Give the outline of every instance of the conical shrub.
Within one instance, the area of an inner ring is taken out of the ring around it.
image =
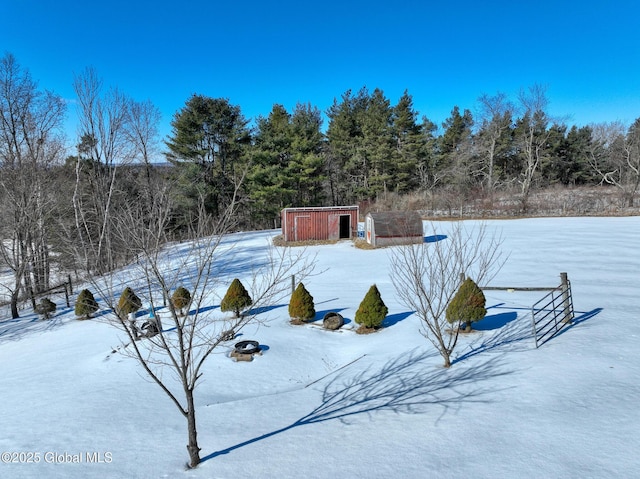
[[[221,303],[221,311],[225,312],[228,311],[233,311],[236,318],[240,317],[241,311],[250,306],[253,302],[249,294],[239,279],[235,278],[232,282]]]
[[[292,294],[288,309],[290,317],[295,320],[306,322],[313,320],[315,317],[316,312],[315,311],[313,298],[305,287],[303,283],[300,282]]]
[[[465,330],[470,330],[472,322],[478,321],[484,318],[486,314],[486,299],[483,292],[471,278],[467,278],[461,285],[446,310],[446,318],[449,323],[465,323]]]
[[[180,315],[185,315],[185,309],[189,307],[191,300],[191,295],[189,291],[184,287],[180,286],[174,292],[171,298],[172,303],[174,307]]]
[[[74,313],[80,319],[89,319],[93,313],[95,313],[98,309],[98,304],[90,290],[86,289],[83,289],[78,296],[76,300]]]
[[[57,308],[56,304],[48,298],[43,298],[37,306],[36,304],[35,312],[38,314],[43,316],[43,319],[50,319],[51,314],[55,312]]]
[[[125,319],[129,314],[134,313],[140,309],[142,305],[142,301],[140,299],[130,287],[126,287],[121,296],[118,303],[117,308],[117,312],[121,319]]]
[[[388,312],[388,309],[382,299],[379,291],[376,285],[372,285],[357,309],[355,316],[355,322],[366,328],[376,329],[381,326]]]

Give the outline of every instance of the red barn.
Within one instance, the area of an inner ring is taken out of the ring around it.
[[[282,233],[285,241],[327,240],[350,239],[357,236],[359,213],[358,206],[336,206],[334,207],[311,207],[289,208],[283,209],[281,214],[282,226]]]

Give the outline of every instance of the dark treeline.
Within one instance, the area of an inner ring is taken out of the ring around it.
[[[512,99],[502,94],[480,96],[473,112],[454,106],[449,117],[440,126],[416,113],[410,93],[406,91],[394,106],[380,89],[344,92],[328,109],[326,130],[323,124],[323,112],[311,104],[299,104],[290,112],[278,103],[252,126],[239,107],[224,99],[195,94],[173,116],[169,138],[159,139],[160,112],[150,101],[137,102],[116,89],[106,89],[91,68],[74,78],[79,128],[75,151],[66,151],[62,128],[66,103],[55,94],[40,88],[10,53],[0,59],[0,202],[1,228],[0,268],[13,272],[14,282],[3,286],[16,316],[20,292],[45,290],[53,272],[74,272],[78,275],[104,273],[129,262],[144,248],[155,248],[168,241],[224,230],[278,227],[281,208],[293,206],[371,205],[409,196],[427,199],[447,198],[447,208],[454,209],[479,198],[489,204],[504,191],[517,197],[519,213],[526,214],[533,191],[553,185],[583,186],[614,185],[625,206],[633,206],[640,179],[640,118],[628,127],[617,122],[576,127],[550,117],[545,89],[535,84]],[[167,157],[164,164],[157,163],[158,154]]]
[[[237,214],[247,228],[276,226],[283,207],[374,203],[391,195],[449,195],[459,205],[478,197],[490,200],[499,191],[517,192],[520,213],[527,213],[530,192],[553,185],[616,185],[627,205],[633,205],[639,179],[640,118],[628,129],[619,123],[572,127],[549,117],[544,89],[536,85],[521,93],[513,102],[502,94],[480,96],[476,116],[455,106],[440,127],[414,111],[412,97],[406,91],[394,106],[380,89],[345,92],[326,112],[329,122],[325,133],[322,128],[322,112],[312,105],[298,104],[291,113],[277,103],[267,116],[258,118],[254,129],[250,130],[239,106],[230,105],[227,100],[193,95],[173,118],[171,134],[167,141],[167,157],[176,168],[173,172],[182,184],[183,206],[194,209],[198,195],[206,195],[207,210],[215,214],[228,204],[233,194],[239,194],[242,204]]]

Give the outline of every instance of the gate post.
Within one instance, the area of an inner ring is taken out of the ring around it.
[[[563,302],[563,317],[562,321],[565,323],[571,323],[573,318],[571,312],[571,302],[569,292],[569,285],[568,276],[566,272],[560,272],[561,283],[561,287]]]

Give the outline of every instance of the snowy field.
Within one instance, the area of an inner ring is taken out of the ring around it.
[[[441,368],[442,359],[420,332],[420,320],[398,301],[388,275],[389,249],[359,250],[349,242],[310,247],[323,273],[304,282],[314,299],[319,321],[314,325],[292,326],[287,315],[287,299],[260,317],[265,323],[243,329],[242,339],[255,339],[265,346],[264,354],[249,363],[232,361],[228,356],[233,343],[227,343],[209,359],[196,394],[199,440],[204,461],[196,470],[186,470],[186,420],[155,384],[150,383],[135,360],[110,352],[122,341],[122,333],[100,321],[76,321],[71,308],[59,307],[56,316],[45,323],[24,310],[22,319],[11,320],[6,310],[0,311],[0,445],[3,461],[28,458],[17,453],[38,453],[39,463],[0,463],[1,478],[327,478],[631,478],[640,475],[640,218],[566,218],[489,221],[489,231],[501,232],[508,261],[491,286],[558,286],[560,271],[569,273],[577,318],[572,326],[537,350],[531,335],[531,305],[546,293],[486,291],[488,316],[476,325],[477,332],[461,337],[450,369]],[[354,313],[372,283],[376,283],[389,310],[384,329],[371,335],[355,335]],[[257,261],[276,231],[234,235],[239,248],[251,248],[251,258]],[[349,321],[341,332],[328,332],[319,327],[323,314],[337,310]],[[449,222],[436,223],[439,234],[448,234]],[[249,278],[248,270],[229,274]],[[210,314],[222,314],[216,303]],[[81,463],[67,462],[79,456]]]

